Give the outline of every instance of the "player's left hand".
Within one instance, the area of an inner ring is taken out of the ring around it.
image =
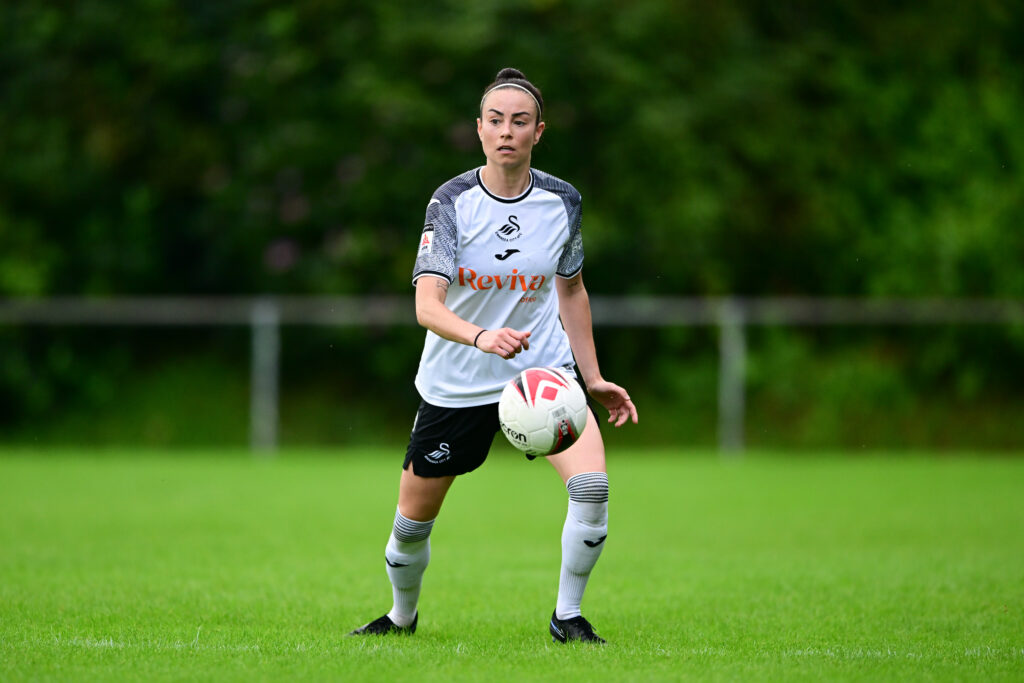
[[[634,424],[638,424],[638,414],[636,408],[625,389],[611,382],[601,380],[587,386],[590,395],[604,406],[609,412],[608,422],[613,423],[615,427],[621,427],[629,418]]]

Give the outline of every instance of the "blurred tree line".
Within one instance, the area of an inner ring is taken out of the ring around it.
[[[587,288],[594,294],[924,296],[1024,297],[1024,182],[1023,4],[1016,2],[778,2],[633,0],[380,2],[136,0],[26,1],[0,7],[0,296],[175,294],[327,294],[406,293],[425,204],[436,185],[483,161],[474,127],[480,93],[501,66],[519,67],[545,92],[547,129],[533,165],[573,182],[583,193]],[[28,402],[61,372],[71,388],[89,364],[54,361],[55,347],[31,331],[1,330],[6,358],[0,388],[7,418],[52,407],[57,391]],[[937,374],[972,372],[1012,393],[1012,372],[1024,370],[1024,335],[1015,329],[993,346],[975,331],[943,330],[941,357],[983,356]],[[614,371],[686,374],[674,358],[693,338],[666,331],[653,334],[661,355],[643,349],[610,359]],[[399,374],[411,376],[421,336],[400,344],[410,358]],[[99,344],[62,342],[94,360],[108,351]],[[810,353],[839,339],[811,341]]]

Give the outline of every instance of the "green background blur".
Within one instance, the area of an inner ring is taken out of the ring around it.
[[[533,165],[570,181],[584,194],[585,280],[592,295],[935,297],[1024,297],[1024,40],[1024,4],[1017,2],[681,2],[577,0],[423,2],[79,1],[74,3],[23,2],[0,5],[0,295],[7,297],[78,295],[406,294],[426,202],[437,185],[483,161],[474,129],[480,93],[502,66],[519,67],[545,93],[547,130]],[[1023,443],[1024,326],[753,329],[749,337],[748,444],[786,447],[1019,448]],[[0,443],[245,444],[248,430],[248,332],[241,328],[144,329],[0,326]],[[423,336],[416,328],[348,330],[288,327],[282,338],[282,443],[403,442],[417,401],[412,382]],[[642,425],[625,437],[636,443],[713,444],[717,359],[715,329],[601,329],[596,338],[605,376],[629,387],[641,410]]]

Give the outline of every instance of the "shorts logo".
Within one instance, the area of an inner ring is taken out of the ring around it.
[[[519,238],[521,235],[521,228],[517,221],[517,216],[513,215],[510,215],[507,223],[498,228],[495,233],[498,238],[504,241],[509,242]]]
[[[425,225],[419,244],[419,255],[429,255],[432,251],[432,245],[434,233],[434,227],[432,223],[429,223]]]
[[[440,448],[424,456],[426,460],[434,464],[440,464],[446,462],[451,459],[450,448],[449,443],[441,443]]]

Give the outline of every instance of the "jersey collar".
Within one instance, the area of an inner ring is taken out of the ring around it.
[[[516,203],[526,198],[530,193],[534,186],[534,175],[532,169],[530,171],[530,181],[525,191],[516,197],[508,198],[498,196],[490,192],[482,180],[481,175],[481,168],[478,168],[475,173],[477,182],[480,187],[490,198],[503,203]]]

